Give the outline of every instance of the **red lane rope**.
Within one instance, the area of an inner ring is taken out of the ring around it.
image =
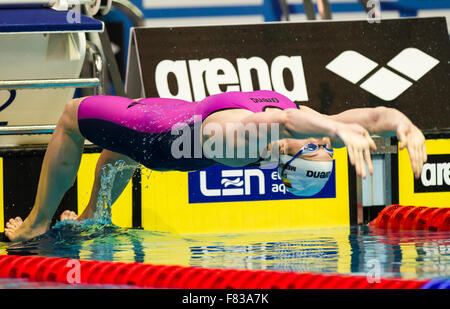
[[[425,285],[429,280],[403,280],[387,278],[383,278],[373,283],[364,276],[352,276],[256,270],[221,269],[143,264],[139,263],[130,263],[76,260],[64,258],[0,255],[0,278],[25,278],[36,281],[51,281],[69,284],[85,284],[89,283],[102,284],[130,285],[145,288],[177,288],[200,289],[374,289],[418,289]]]
[[[378,215],[368,226],[384,229],[393,230],[417,230],[440,231],[450,231],[450,208],[446,207],[441,208],[420,206],[405,206],[394,204],[396,205],[391,205],[383,209]]]

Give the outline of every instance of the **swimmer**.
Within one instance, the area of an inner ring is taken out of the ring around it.
[[[396,109],[383,107],[351,109],[335,115],[324,115],[304,106],[299,106],[281,94],[271,91],[260,90],[251,92],[228,92],[210,96],[199,102],[188,102],[176,99],[150,98],[136,100],[114,96],[95,96],[73,99],[67,103],[54,131],[43,160],[35,202],[31,211],[25,220],[18,217],[8,220],[4,234],[12,241],[26,240],[44,233],[49,229],[51,220],[65,193],[74,183],[82,156],[85,138],[104,149],[97,164],[91,198],[84,212],[79,217],[69,210],[63,213],[61,220],[75,219],[82,220],[93,217],[100,184],[100,172],[103,165],[121,160],[130,165],[142,164],[148,168],[161,171],[190,171],[202,169],[217,163],[233,167],[241,167],[264,163],[270,159],[252,155],[251,138],[257,137],[259,154],[279,149],[278,170],[287,190],[297,195],[312,195],[321,190],[327,178],[314,182],[305,176],[306,169],[329,177],[332,166],[333,147],[347,147],[349,161],[354,167],[358,176],[366,177],[366,167],[372,175],[373,169],[370,152],[377,148],[370,134],[386,137],[397,136],[401,149],[407,147],[414,176],[418,178],[426,159],[425,139],[421,131],[403,114]],[[231,147],[235,154],[242,150],[245,156],[210,156],[205,150],[220,128],[231,128],[235,129],[233,138],[223,133],[223,148]],[[176,123],[181,131],[188,134],[192,146],[199,142],[204,149],[199,156],[194,147],[189,147],[187,156],[177,157],[173,155],[173,147],[179,140],[180,134],[172,134]],[[115,179],[112,202],[118,198],[134,173],[133,168],[123,172]],[[278,127],[278,136],[263,135],[261,127],[271,128],[271,124]],[[252,123],[257,130],[251,134],[240,134]],[[200,124],[200,131],[194,128]]]

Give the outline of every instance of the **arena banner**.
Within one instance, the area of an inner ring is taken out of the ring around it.
[[[448,32],[445,18],[407,18],[403,19],[383,20],[379,23],[369,23],[365,21],[302,22],[249,24],[243,25],[151,28],[132,28],[127,83],[127,94],[132,97],[169,97],[198,102],[209,95],[227,91],[276,90],[294,101],[326,114],[334,114],[350,108],[362,107],[387,106],[395,107],[404,113],[423,130],[430,132],[450,129],[448,99],[450,95],[448,84],[449,63]]]
[[[408,152],[405,150],[399,152],[398,161],[399,203],[403,205],[446,207],[450,207],[450,139],[435,139],[426,141],[428,157],[419,179],[414,179],[411,167],[410,166]]]
[[[349,196],[347,154],[346,149],[336,149],[335,154],[336,163],[333,174],[323,190],[316,195],[308,198],[302,198],[285,193],[283,185],[277,178],[275,170],[250,168],[228,168],[217,165],[200,171],[190,173],[178,172],[160,172],[147,169],[142,170],[141,183],[142,227],[147,230],[158,231],[167,231],[178,234],[271,231],[283,231],[307,228],[349,226]],[[227,186],[224,178],[228,179],[235,184]]]

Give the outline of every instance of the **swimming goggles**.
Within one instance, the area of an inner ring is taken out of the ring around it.
[[[318,151],[320,148],[321,146],[332,158],[334,154],[334,150],[332,149],[331,145],[327,144],[320,144],[310,143],[303,146],[294,157],[295,158],[299,156],[304,154],[311,153]]]
[[[283,167],[282,172],[289,166],[291,162],[299,156],[305,154],[312,153],[317,151],[322,147],[332,158],[334,154],[334,151],[329,144],[320,144],[310,143],[305,145],[289,160],[289,161],[285,163]]]
[[[289,161],[285,163],[283,167],[283,172],[291,162],[299,156],[303,154],[312,153],[317,151],[322,147],[332,158],[334,154],[334,151],[331,146],[330,144],[320,144],[310,143],[305,145],[289,160]],[[258,162],[249,164],[248,166],[261,166],[263,159],[260,159]],[[274,162],[270,162],[265,165],[270,166],[274,164]]]

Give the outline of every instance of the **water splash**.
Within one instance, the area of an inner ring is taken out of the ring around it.
[[[98,197],[96,205],[96,210],[93,218],[93,222],[100,224],[112,224],[111,217],[111,207],[113,202],[112,195],[114,187],[115,179],[119,174],[131,169],[134,171],[138,166],[136,165],[127,165],[125,161],[121,160],[117,160],[114,164],[109,163],[104,165],[101,170],[100,179],[100,188],[98,193]]]
[[[100,175],[100,186],[94,215],[92,219],[87,219],[83,221],[71,220],[67,220],[58,222],[46,233],[25,241],[19,242],[9,245],[7,251],[11,254],[19,254],[22,252],[30,252],[39,251],[39,248],[48,248],[50,251],[73,246],[77,247],[80,244],[93,239],[100,241],[104,238],[114,238],[123,235],[128,235],[129,231],[120,228],[112,223],[112,215],[111,208],[113,203],[114,185],[117,177],[123,172],[128,172],[140,167],[135,165],[127,165],[124,160],[119,160],[112,164],[108,163],[102,167]]]
[[[129,170],[134,170],[140,166],[134,165],[128,165],[124,160],[118,160],[113,164],[109,163],[104,165],[101,170],[100,177],[100,186],[97,199],[95,212],[93,218],[82,221],[76,221],[68,220],[59,222],[51,229],[58,234],[78,234],[87,237],[93,236],[93,237],[107,233],[119,228],[112,223],[112,214],[111,210],[113,202],[113,194],[115,181],[117,176],[124,172],[129,172]]]
[[[125,162],[120,160],[113,165],[109,163],[103,166],[101,170],[100,181],[101,183],[100,188],[98,193],[98,197],[96,205],[96,209],[93,220],[98,223],[103,224],[112,224],[111,217],[111,212],[112,200],[111,195],[115,178],[119,169],[126,164]]]

